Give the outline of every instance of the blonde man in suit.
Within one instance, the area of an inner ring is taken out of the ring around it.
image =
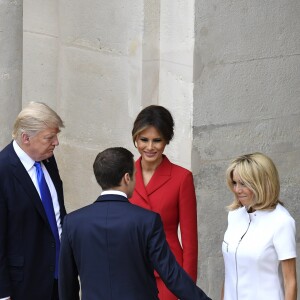
[[[20,113],[16,119],[13,131],[13,141],[0,152],[0,299],[22,300],[26,299],[39,300],[58,300],[58,286],[57,282],[58,268],[58,258],[60,245],[59,236],[61,232],[62,222],[66,212],[64,204],[62,183],[53,153],[59,143],[58,136],[61,127],[64,127],[63,122],[56,112],[45,104],[37,102],[30,102]],[[47,200],[49,210],[46,209],[44,195],[41,189],[37,175],[37,167],[39,166],[50,195]]]

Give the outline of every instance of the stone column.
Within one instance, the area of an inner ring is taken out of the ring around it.
[[[60,148],[57,154],[60,164],[61,173],[64,183],[66,206],[69,211],[92,202],[99,195],[100,189],[96,182],[93,174],[92,165],[97,153],[108,147],[117,146],[123,146],[132,150],[131,131],[133,120],[141,108],[142,82],[142,73],[144,18],[143,1],[131,0],[124,2],[117,1],[95,0],[89,1],[89,6],[83,0],[68,0],[59,2],[59,56],[57,90],[59,101],[59,109],[67,127],[62,131]]]
[[[59,19],[58,4],[59,0],[45,0],[41,1],[29,0],[24,0],[23,9],[23,77],[22,91],[23,105],[30,101],[40,101],[44,102],[50,106],[57,111],[59,99],[57,94],[59,43]]]
[[[22,24],[23,20],[22,15],[22,0],[2,0],[0,3],[0,151],[11,139],[11,133],[14,120],[21,109],[22,99],[21,101],[22,93]]]
[[[192,125],[193,111],[193,65],[194,43],[194,0],[189,1],[173,0],[162,0],[160,10],[160,63],[159,94],[159,104],[168,108],[171,112],[174,118],[175,124],[175,130],[174,139],[166,149],[167,156],[174,162],[191,170]]]
[[[158,103],[159,80],[160,74],[160,4],[161,0],[148,0],[144,2],[144,30],[143,34],[142,55],[142,86],[141,101],[143,108],[149,105]]]

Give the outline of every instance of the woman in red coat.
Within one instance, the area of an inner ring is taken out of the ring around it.
[[[174,122],[171,114],[166,108],[156,105],[151,105],[142,110],[137,117],[134,123],[132,134],[133,141],[141,156],[136,162],[136,184],[134,193],[130,201],[132,203],[159,213],[162,219],[167,240],[170,247],[178,262],[191,277],[195,282],[197,278],[197,262],[198,252],[197,229],[197,218],[196,199],[192,173],[186,169],[170,162],[167,157],[163,154],[165,147],[173,137],[174,131]],[[159,291],[159,300],[176,300],[177,298],[167,289],[162,281],[156,273],[157,286]],[[179,241],[178,230],[178,226],[180,227],[181,237],[181,242]]]

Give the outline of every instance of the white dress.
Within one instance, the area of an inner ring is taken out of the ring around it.
[[[225,233],[222,249],[224,259],[225,269],[224,300],[284,300],[283,280],[279,261],[296,257],[295,222],[288,212],[282,205],[278,204],[275,210],[269,211],[258,211],[249,214],[244,207],[243,207],[228,213],[228,227]]]

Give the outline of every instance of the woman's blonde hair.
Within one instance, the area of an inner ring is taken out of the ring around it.
[[[45,104],[40,102],[30,102],[19,114],[15,122],[12,134],[13,139],[20,143],[21,137],[24,132],[31,136],[32,136],[39,132],[48,128],[58,128],[65,127],[62,120],[55,111]]]
[[[249,206],[254,210],[263,210],[274,209],[278,203],[283,203],[279,200],[280,186],[278,172],[272,160],[267,156],[261,153],[255,152],[257,153],[248,154],[240,156],[233,160],[227,170],[226,173],[227,184],[231,191],[234,192],[233,173],[235,171],[241,179],[244,184],[253,192],[253,203]],[[242,205],[235,196],[234,201],[227,207],[230,211],[236,209],[242,206]]]

